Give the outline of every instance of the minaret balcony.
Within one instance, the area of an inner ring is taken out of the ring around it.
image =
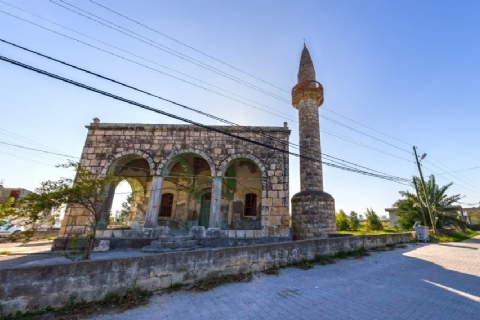
[[[299,102],[305,99],[311,99],[316,101],[318,107],[322,105],[324,100],[324,93],[323,86],[318,82],[314,80],[309,80],[297,84],[292,90],[292,104],[297,110]]]

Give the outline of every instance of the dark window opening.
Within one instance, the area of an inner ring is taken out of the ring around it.
[[[245,208],[244,215],[247,216],[256,216],[257,212],[256,213],[257,201],[257,195],[255,194],[246,194],[245,199]]]
[[[19,190],[15,190],[10,192],[10,197],[17,198],[20,196],[20,192]]]
[[[168,194],[163,194],[161,200],[161,204],[159,216],[166,217],[171,217],[172,213],[173,203],[174,195],[170,193],[166,193]]]

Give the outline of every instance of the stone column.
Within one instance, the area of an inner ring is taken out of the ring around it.
[[[143,228],[155,228],[157,227],[159,211],[161,203],[162,190],[164,178],[160,176],[154,176],[153,179],[148,204],[146,220]]]
[[[115,185],[111,185],[107,188],[108,192],[108,193],[100,209],[101,213],[101,215],[97,226],[97,230],[106,230],[109,223],[110,213],[114,198],[116,186]]]
[[[223,177],[214,177],[212,184],[211,201],[210,216],[209,225],[209,229],[213,228],[218,229],[221,227],[221,197]]]

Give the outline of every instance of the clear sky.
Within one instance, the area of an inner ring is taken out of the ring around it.
[[[447,172],[480,166],[479,134],[480,98],[480,1],[401,0],[336,1],[208,1],[100,0],[96,1],[265,81],[260,81],[163,36],[124,19],[86,0],[64,0],[152,40],[173,49],[290,101],[289,92],[295,83],[304,38],[310,51],[319,80],[325,88],[325,102],[319,114],[336,121],[320,118],[322,151],[326,154],[393,175],[408,178],[417,173],[411,149],[413,144],[428,154],[424,166],[425,174]],[[0,105],[1,109],[0,140],[80,156],[87,131],[85,127],[95,116],[108,123],[179,123],[174,120],[60,82],[0,61]],[[286,120],[292,131],[290,142],[298,143],[298,123],[264,112],[106,53],[12,17],[0,12],[0,38],[16,43],[243,125],[282,126]],[[298,119],[297,111],[290,104],[226,78],[65,9],[47,0],[0,0],[1,10],[188,81],[233,96],[175,72],[180,72],[273,109],[286,114],[289,118]],[[324,187],[336,200],[336,208],[362,213],[370,206],[381,215],[399,198],[398,192],[408,187],[391,182],[324,166]],[[65,158],[24,151],[0,144],[0,176],[5,185],[33,189],[42,181],[72,174],[53,165],[65,162]],[[4,44],[0,42],[0,54],[154,107],[208,124],[218,123],[164,102],[95,78]],[[454,182],[451,192],[464,195],[463,203],[478,203],[480,199],[480,168],[453,174],[437,175],[439,184]],[[6,5],[4,1],[151,61],[146,61]],[[290,156],[290,196],[299,191],[299,159]],[[327,110],[334,111],[359,123],[352,122]],[[30,140],[21,140],[8,131]]]

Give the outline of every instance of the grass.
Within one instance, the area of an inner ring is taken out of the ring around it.
[[[0,251],[0,255],[10,255],[13,253],[11,251],[3,250],[4,251]]]
[[[208,291],[213,289],[221,285],[232,283],[246,282],[250,282],[253,278],[251,273],[244,274],[240,274],[226,275],[215,277],[208,278],[195,282],[192,287],[192,291]]]
[[[392,228],[384,228],[384,230],[377,231],[373,230],[367,230],[363,228],[361,228],[361,229],[353,231],[345,230],[347,231],[337,231],[337,233],[342,234],[362,235],[367,235],[386,234],[398,233],[411,232],[408,230]]]
[[[430,237],[442,243],[447,242],[458,242],[469,239],[475,236],[480,234],[479,232],[468,230],[467,232],[463,233],[453,233],[449,235],[435,235],[431,234]]]

